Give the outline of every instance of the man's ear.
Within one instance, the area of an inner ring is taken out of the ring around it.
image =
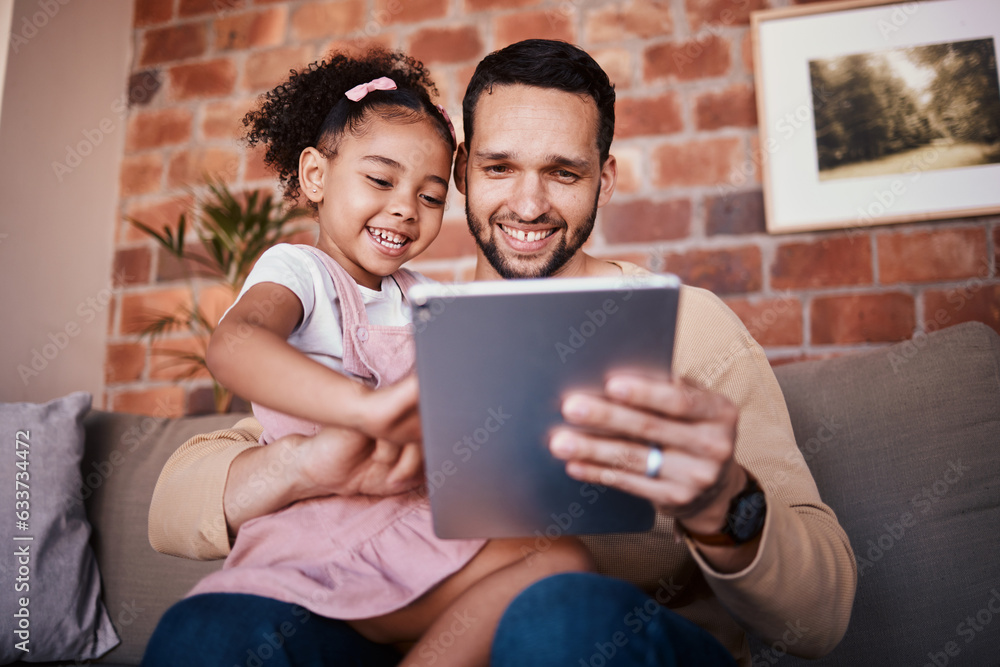
[[[454,178],[457,190],[464,196],[466,193],[466,173],[468,162],[468,150],[464,141],[458,146],[454,168]]]
[[[299,177],[300,189],[307,199],[318,204],[324,200],[324,191],[323,187],[325,170],[329,161],[314,147],[307,147],[301,152],[299,160]]]
[[[614,191],[617,180],[617,165],[615,157],[610,154],[602,167],[600,178],[599,196],[597,202],[598,207],[604,206],[610,199]]]

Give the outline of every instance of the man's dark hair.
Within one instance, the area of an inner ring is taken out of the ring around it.
[[[562,41],[539,39],[530,39],[513,44],[486,56],[478,65],[469,83],[463,101],[463,114],[465,141],[470,144],[474,133],[473,120],[475,110],[482,93],[491,90],[494,85],[512,85],[517,84],[554,89],[590,96],[594,101],[598,111],[597,143],[602,164],[607,160],[614,132],[614,113],[615,91],[607,75],[594,59],[582,49]]]

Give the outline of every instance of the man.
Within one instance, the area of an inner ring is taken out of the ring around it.
[[[562,575],[539,582],[516,598],[500,622],[493,648],[493,665],[543,665],[614,664],[719,664],[730,655],[749,665],[744,629],[808,658],[829,652],[846,630],[857,579],[851,546],[831,510],[823,504],[795,444],[783,398],[762,352],[735,316],[710,292],[686,287],[682,291],[673,381],[655,381],[627,375],[610,376],[603,397],[570,395],[562,406],[568,424],[600,427],[602,438],[564,429],[554,434],[549,447],[576,479],[608,485],[651,500],[660,511],[655,529],[647,534],[584,537],[602,572],[633,582],[652,597],[621,581],[594,575]],[[609,151],[614,128],[614,91],[602,69],[583,51],[561,42],[527,40],[490,55],[477,68],[463,102],[466,141],[458,149],[454,180],[466,199],[468,223],[478,247],[476,279],[638,274],[640,267],[591,257],[580,249],[592,230],[597,210],[609,201],[616,183],[616,161]],[[150,514],[150,540],[159,551],[197,557],[222,557],[242,522],[306,498],[332,494],[399,492],[418,483],[420,462],[409,452],[401,457],[355,435],[328,430],[311,439],[297,438],[256,448],[257,424],[246,420],[235,429],[190,440],[169,461],[158,484]],[[305,625],[286,604],[245,596],[222,596],[203,609],[184,601],[167,613],[146,657],[183,635],[203,649],[221,636],[243,635],[236,661],[283,627],[299,632]],[[388,649],[369,644],[338,622],[313,619],[313,648],[323,641],[336,664],[392,664],[397,658]]]

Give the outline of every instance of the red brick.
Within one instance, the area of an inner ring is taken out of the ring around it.
[[[135,155],[126,155],[122,160],[120,176],[120,194],[123,198],[139,194],[153,192],[160,189],[163,170],[163,164],[162,157],[154,152]]]
[[[518,8],[541,4],[542,0],[464,0],[464,9],[463,14],[467,14],[495,9],[501,9]]]
[[[750,12],[766,8],[769,0],[741,0],[737,3],[732,0],[686,0],[686,11],[689,23],[694,31],[708,24],[717,27],[748,24]]]
[[[177,100],[184,100],[207,97],[221,97],[230,94],[234,89],[237,73],[236,67],[233,61],[227,58],[223,58],[186,65],[180,65],[171,68],[168,73],[170,84],[171,98]]]
[[[958,287],[941,290],[929,290],[923,295],[925,327],[928,331],[965,322],[974,321],[984,322],[1000,334],[1000,284],[988,284],[979,277],[967,280]]]
[[[776,249],[774,262],[771,268],[771,286],[777,289],[822,287],[871,284],[873,279],[871,248],[867,242],[855,243],[849,238],[838,237],[812,242],[790,243],[781,245]]]
[[[146,345],[139,343],[125,343],[121,344],[108,344],[105,365],[105,383],[110,384],[134,381],[140,379],[145,366],[146,352]]]
[[[204,54],[207,48],[207,42],[205,26],[199,23],[190,23],[181,25],[148,30],[143,36],[142,53],[138,64],[145,66],[196,57]]]
[[[314,53],[312,47],[307,45],[296,47],[287,47],[251,53],[246,61],[243,85],[244,89],[251,91],[262,90],[268,90],[289,78],[291,69],[302,70],[313,60]]]
[[[1000,225],[993,228],[994,265],[1000,271]]]
[[[683,283],[707,289],[717,294],[744,293],[758,291],[762,288],[762,263],[760,250],[755,246],[745,246],[736,248],[692,250],[684,253],[673,253],[665,256],[664,271],[676,274],[680,277]]]
[[[308,3],[295,10],[292,16],[292,34],[293,42],[300,42],[325,37],[346,35],[363,27],[365,4],[362,0],[343,0],[338,2],[314,2]]]
[[[741,43],[741,55],[744,71],[748,73],[754,73],[753,42],[749,33],[749,32],[744,34]]]
[[[207,342],[199,337],[187,336],[176,338],[158,340],[151,345],[149,376],[150,380],[164,380],[177,381],[185,379],[205,379],[212,378],[206,367],[202,364],[183,358],[182,355],[195,355],[203,358]]]
[[[239,152],[226,148],[211,147],[191,150],[185,149],[177,152],[171,157],[168,174],[168,187],[179,187],[199,184],[204,177],[208,176],[228,182],[234,181],[237,177],[242,157]]]
[[[188,196],[130,203],[124,215],[128,218],[133,218],[159,232],[166,226],[176,232],[180,214],[189,211],[193,205],[193,198]],[[131,224],[127,224],[123,239],[127,242],[150,239],[147,235]]]
[[[157,247],[157,270],[155,280],[159,283],[181,280],[185,280],[195,277],[218,279],[223,276],[220,272],[212,269],[201,262],[193,259],[181,261],[161,247]],[[185,247],[185,253],[189,258],[195,256],[208,258],[200,243],[187,243]]]
[[[319,53],[326,54],[333,52],[342,52],[352,55],[360,55],[368,52],[371,48],[379,46],[388,50],[393,50],[395,46],[395,35],[379,28],[377,32],[370,35],[366,32],[361,30],[355,32],[346,39],[332,39],[319,49]]]
[[[167,22],[173,17],[173,0],[135,0],[134,5],[134,27],[145,27]]]
[[[202,285],[198,291],[198,307],[209,322],[217,322],[221,319],[225,312],[235,301],[237,295],[230,286],[224,283],[218,283],[209,285]]]
[[[886,293],[882,294],[861,294],[844,296],[816,297],[811,304],[810,315],[811,343],[816,344],[841,344],[871,342],[894,342],[908,339],[912,336],[915,326],[915,308],[913,296],[903,293]]]
[[[277,7],[258,11],[250,11],[226,16],[215,21],[215,50],[237,49],[242,50],[255,47],[276,46],[284,43],[288,22],[288,7]]]
[[[660,188],[691,185],[711,185],[725,182],[730,170],[739,163],[741,156],[741,142],[739,138],[726,137],[676,144],[665,144],[654,149],[652,157],[653,169],[653,183]]]
[[[272,180],[276,178],[273,170],[264,161],[264,148],[259,145],[251,149],[244,151],[244,166],[243,171],[244,177],[244,181],[249,182],[264,180]]]
[[[713,130],[725,127],[756,127],[757,121],[754,91],[752,86],[737,84],[722,90],[709,92],[699,95],[695,101],[695,111],[697,128],[701,130]]]
[[[889,233],[876,235],[879,272],[880,281],[885,284],[905,282],[938,282],[975,276],[983,264],[988,266],[987,239],[984,229],[942,229],[913,233]]]
[[[420,255],[421,260],[442,259],[476,255],[475,243],[466,225],[446,222],[442,226],[439,234],[424,253]]]
[[[248,0],[180,0],[179,11],[179,16],[186,17],[213,13],[220,15],[242,8],[249,4]]]
[[[764,214],[763,196],[760,190],[749,192],[742,192],[724,196],[711,197],[707,200],[706,233],[710,235],[764,233],[766,229]]]
[[[626,98],[616,100],[616,117],[615,138],[620,139],[648,135],[677,133],[683,129],[683,121],[679,95],[673,91],[651,98]]]
[[[420,30],[410,38],[408,52],[423,63],[445,62],[460,62],[480,58],[484,49],[478,30],[474,26],[468,25],[451,28],[428,28]]]
[[[589,49],[590,54],[607,74],[616,91],[620,91],[631,86],[634,69],[630,52],[624,48]]]
[[[242,101],[225,101],[206,104],[203,110],[201,129],[202,136],[207,139],[236,139],[242,137],[244,129],[241,120],[256,104],[252,99]]]
[[[726,38],[708,34],[685,42],[669,42],[648,47],[644,52],[643,78],[649,83],[653,83],[668,79],[687,81],[727,75],[731,65],[730,44]]]
[[[375,9],[370,19],[377,25],[388,25],[394,23],[413,23],[443,17],[447,14],[448,6],[448,0],[375,0]]]
[[[505,45],[532,38],[542,38],[566,41],[572,43],[576,42],[574,29],[571,20],[571,15],[557,9],[544,11],[529,11],[512,14],[507,14],[497,17],[494,31],[496,44]]]
[[[642,186],[642,173],[644,169],[644,162],[641,150],[637,147],[627,147],[625,148],[615,148],[612,153],[616,159],[618,172],[615,192],[621,194],[630,194],[638,192]]]
[[[126,151],[135,151],[185,143],[189,141],[191,136],[192,114],[190,110],[181,108],[171,108],[152,111],[140,111],[132,114],[128,121],[128,125],[126,141]]]
[[[127,293],[122,296],[121,324],[121,334],[141,334],[150,324],[167,315],[177,315],[183,307],[191,308],[191,294],[187,288],[173,288],[171,289],[160,289],[138,293]]]
[[[585,31],[589,42],[619,41],[638,37],[642,39],[671,34],[674,28],[674,22],[669,0],[632,0],[625,4],[613,3],[601,9],[588,12]]]
[[[185,396],[183,388],[178,386],[169,386],[150,389],[124,391],[111,394],[111,410],[121,412],[154,416],[160,418],[171,418],[183,416]]]
[[[799,299],[791,296],[785,296],[781,298],[730,298],[725,300],[727,304],[743,322],[751,335],[761,346],[797,346],[803,344],[803,326],[802,305]]]
[[[609,203],[602,209],[601,232],[606,243],[629,243],[678,239],[687,237],[690,233],[691,203],[687,198],[660,202],[641,200],[624,203]]]
[[[113,267],[113,283],[116,288],[129,285],[146,284],[150,281],[151,255],[149,248],[138,248],[120,249],[115,252]]]

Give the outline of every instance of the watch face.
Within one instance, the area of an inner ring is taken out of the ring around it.
[[[730,535],[737,544],[743,543],[750,540],[758,534],[763,526],[766,513],[766,501],[764,492],[759,489],[743,494],[738,497],[734,511],[727,516],[727,522],[724,532]]]

